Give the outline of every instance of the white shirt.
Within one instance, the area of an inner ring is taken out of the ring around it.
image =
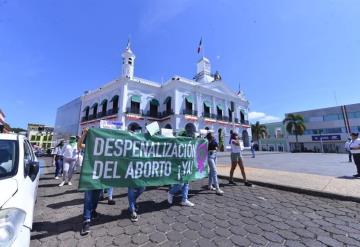
[[[350,142],[349,147],[350,148],[356,148],[354,147],[359,148],[360,148],[360,138],[357,138],[357,139]],[[351,149],[350,150],[352,154],[360,154],[360,149],[351,150]]]
[[[231,153],[241,153],[241,149],[240,145],[237,145],[233,144],[237,141],[235,140],[231,140]]]
[[[69,144],[66,144],[63,149],[63,154],[64,158],[72,159],[76,159],[77,157],[77,148],[75,143],[74,147]]]
[[[62,151],[63,147],[58,146],[56,147],[55,147],[52,153],[53,155],[57,155],[62,156]]]

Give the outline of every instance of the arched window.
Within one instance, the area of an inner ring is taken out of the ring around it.
[[[171,124],[166,124],[164,128],[167,129],[172,129],[172,128]]]
[[[87,106],[83,109],[84,115],[84,120],[86,117],[86,121],[89,116],[90,108],[91,107]]]
[[[150,114],[148,114],[152,117],[158,117],[158,111],[159,101],[155,99],[152,99],[150,102]]]
[[[101,110],[102,108],[101,112],[101,116],[103,117],[106,116],[107,112],[107,106],[108,102],[107,99],[104,99],[101,103]]]
[[[114,95],[110,101],[112,104],[112,109],[110,111],[110,115],[112,114],[116,114],[118,111],[118,107],[119,97],[120,96],[116,95],[115,96]]]
[[[94,103],[91,108],[92,111],[91,112],[92,114],[90,115],[90,119],[95,119],[97,117],[98,103]]]
[[[135,132],[140,132],[142,131],[142,127],[137,123],[135,122],[133,122],[129,124],[128,127],[128,131]]]
[[[203,117],[204,115],[204,117],[208,117],[209,118],[211,113],[210,108],[211,110],[211,103],[207,101],[204,101],[203,105],[204,109]]]
[[[240,121],[243,125],[245,122],[245,114],[244,110],[240,110]]]

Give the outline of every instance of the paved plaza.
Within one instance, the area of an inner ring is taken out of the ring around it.
[[[312,246],[360,246],[360,205],[356,203],[316,197],[262,187],[258,186],[251,188],[246,187],[241,184],[234,186],[228,186],[225,180],[221,180],[224,196],[218,196],[212,192],[205,190],[207,183],[206,179],[191,183],[190,200],[195,203],[195,208],[181,207],[179,203],[180,198],[176,198],[173,207],[168,206],[166,199],[167,187],[148,188],[141,197],[138,203],[140,210],[139,220],[136,224],[130,221],[126,210],[128,206],[126,188],[115,188],[115,195],[116,205],[112,206],[103,201],[99,204],[98,211],[101,215],[99,219],[93,222],[92,231],[88,236],[80,236],[79,232],[81,228],[83,203],[83,193],[77,192],[78,173],[75,177],[73,186],[57,187],[59,181],[53,179],[53,167],[47,165],[40,181],[32,235],[31,246],[164,246]]]
[[[246,166],[249,167],[273,170],[321,175],[325,176],[342,177],[351,176],[356,173],[356,168],[353,162],[348,162],[348,154],[335,154],[331,153],[327,154],[319,153],[309,153],[265,152],[258,152],[255,158],[251,158],[250,151],[244,151],[244,161]],[[218,157],[218,164],[226,166],[230,164],[230,153],[220,153]]]

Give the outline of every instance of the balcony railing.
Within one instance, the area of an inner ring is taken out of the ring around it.
[[[118,113],[118,108],[114,108],[116,109],[112,109],[105,111],[107,112],[98,112],[98,113],[94,115],[94,114],[88,116],[84,116],[81,118],[81,122],[89,121],[92,120],[97,119],[108,116],[113,115]]]
[[[184,115],[190,115],[197,116],[197,111],[188,109],[184,109],[183,112]]]
[[[146,115],[144,116],[155,118],[161,118],[162,116],[161,112],[155,112],[147,111]]]
[[[162,117],[166,117],[174,114],[174,112],[171,108],[170,110],[167,110],[163,111],[162,116]]]
[[[247,120],[241,119],[241,124],[248,125],[249,125],[249,121]]]
[[[140,115],[144,115],[143,111],[139,109],[126,108],[126,113],[128,113]]]

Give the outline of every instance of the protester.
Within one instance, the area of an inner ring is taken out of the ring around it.
[[[252,139],[250,145],[252,154],[252,158],[255,158],[255,146],[253,145],[255,145],[253,140]]]
[[[96,210],[100,196],[100,195],[102,191],[101,189],[97,189],[95,190],[88,190],[84,192],[84,201],[83,218],[83,222],[82,226],[81,235],[85,235],[89,233],[90,231],[90,223],[92,219],[94,219],[98,218],[98,214]],[[85,148],[85,141],[88,129],[84,129],[82,135],[78,141],[77,147],[80,153],[81,150]]]
[[[359,134],[357,133],[352,133],[351,136],[352,141],[351,142],[349,145],[349,148],[353,156],[353,159],[357,169],[357,174],[353,175],[353,177],[360,177],[360,141]]]
[[[229,183],[234,185],[236,184],[233,180],[233,174],[235,169],[237,165],[239,165],[245,185],[250,187],[253,185],[249,182],[248,182],[246,177],[245,170],[243,163],[241,151],[239,138],[237,133],[233,133],[231,137],[231,160],[232,164],[231,166]]]
[[[188,199],[189,183],[185,183],[181,184],[175,184],[171,186],[169,191],[168,192],[168,203],[171,205],[173,202],[173,198],[176,193],[181,190],[181,194],[182,198],[181,204],[182,206],[186,206],[193,207],[194,205],[194,203],[190,202]]]
[[[54,148],[53,155],[53,164],[56,166],[55,171],[55,179],[59,179],[59,175],[62,174],[63,170],[63,150],[64,142],[65,141],[61,140],[58,145]]]
[[[173,202],[173,198],[175,194],[179,191],[181,191],[182,200],[181,203],[182,206],[186,206],[193,207],[195,204],[189,201],[188,199],[189,183],[187,182],[188,183],[175,184],[170,186],[170,190],[168,192],[168,197],[167,199],[169,204],[171,205]],[[186,131],[185,131],[181,133],[180,132],[179,136],[195,138],[195,133],[189,133]]]
[[[100,199],[101,201],[105,199],[105,193],[107,193],[108,200],[108,204],[111,205],[115,205],[116,203],[113,199],[113,187],[110,187],[107,189],[102,190],[100,197]]]
[[[345,142],[345,146],[344,147],[347,153],[348,153],[349,161],[350,162],[352,162],[352,154],[349,146],[352,140],[350,139],[352,138],[347,138],[349,139]]]
[[[59,185],[60,187],[66,184],[71,185],[72,185],[71,180],[73,174],[76,161],[78,158],[78,151],[77,147],[76,138],[75,136],[71,136],[68,144],[65,145],[63,152],[63,180]]]
[[[217,154],[218,144],[215,139],[212,133],[208,133],[206,137],[208,140],[208,157],[209,173],[208,186],[209,190],[216,190],[216,194],[221,195],[225,192],[220,189],[218,181],[216,164]],[[214,185],[215,187],[212,186]]]
[[[130,220],[133,222],[137,222],[138,220],[138,214],[137,216],[138,208],[136,202],[136,201],[139,197],[145,190],[145,187],[141,187],[133,188],[128,187],[128,194],[129,208],[128,208],[130,215]]]

